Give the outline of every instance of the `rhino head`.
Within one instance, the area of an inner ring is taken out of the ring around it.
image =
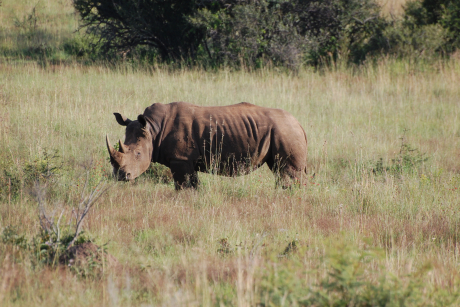
[[[118,113],[114,113],[116,119],[119,124],[126,127],[125,142],[123,143],[119,139],[119,152],[111,145],[107,135],[106,140],[107,148],[109,152],[114,174],[118,179],[120,181],[131,181],[147,170],[150,164],[153,150],[152,135],[151,131],[149,129],[149,125],[146,119],[143,115],[139,115],[137,120],[133,121]]]

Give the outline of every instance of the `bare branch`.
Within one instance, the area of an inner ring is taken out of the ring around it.
[[[62,209],[56,222],[55,215],[57,208],[53,210],[50,214],[46,212],[45,203],[45,186],[41,186],[37,181],[31,194],[37,199],[39,210],[39,219],[41,228],[45,233],[54,234],[47,243],[55,249],[57,244],[60,242],[61,236],[61,232],[60,225],[61,221],[64,216],[65,210]],[[75,215],[75,232],[73,238],[66,248],[70,248],[76,241],[81,231],[84,219],[88,215],[90,210],[101,196],[103,194],[110,188],[101,180],[88,196],[84,195],[89,183],[89,172],[87,172],[85,183],[80,197],[80,201],[77,207],[71,211],[71,216]]]
[[[89,211],[94,205],[100,197],[103,194],[107,191],[109,187],[106,187],[106,183],[101,181],[93,190],[87,198],[82,199],[78,207],[79,209],[76,213],[76,229],[73,240],[67,245],[67,249],[73,245],[81,231],[82,223],[84,219],[87,215]],[[80,209],[81,207],[83,211],[80,215]],[[87,185],[85,182],[85,187]]]
[[[56,224],[54,218],[56,210],[55,208],[51,213],[52,214],[47,214],[45,207],[45,187],[36,182],[34,186],[34,189],[32,193],[35,197],[39,205],[39,219],[40,225],[43,231],[47,233],[53,233],[56,237],[56,242],[60,242],[61,231],[60,230],[60,223],[62,218],[65,211],[66,210],[62,209]],[[51,243],[53,243],[51,238]]]

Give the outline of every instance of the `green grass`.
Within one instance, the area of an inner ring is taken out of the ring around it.
[[[460,229],[458,139],[460,129],[457,106],[459,69],[458,60],[450,60],[435,68],[413,73],[398,62],[387,61],[354,73],[346,71],[302,72],[296,76],[261,70],[255,73],[221,71],[213,73],[198,70],[169,72],[161,69],[150,70],[72,65],[45,69],[34,64],[6,63],[1,66],[1,154],[2,201],[0,207],[0,227],[13,226],[29,240],[39,233],[38,205],[30,193],[31,180],[55,166],[56,172],[47,179],[49,210],[57,206],[65,208],[66,226],[72,209],[78,203],[87,170],[93,187],[99,179],[111,175],[103,136],[108,133],[111,139],[123,138],[124,129],[117,124],[111,113],[118,112],[134,118],[153,102],[187,101],[203,105],[224,105],[245,101],[268,107],[280,107],[294,114],[306,130],[309,143],[309,174],[313,177],[306,188],[283,191],[275,188],[274,178],[266,167],[246,176],[231,178],[200,174],[203,184],[198,191],[175,192],[172,184],[157,184],[154,179],[144,175],[133,185],[108,181],[113,185],[93,209],[84,226],[87,235],[100,245],[108,243],[108,251],[122,263],[119,268],[107,269],[97,277],[79,277],[74,271],[34,264],[29,253],[8,243],[2,246],[0,260],[6,278],[0,294],[4,305],[113,305],[116,300],[123,305],[157,304],[174,305],[254,305],[258,304],[291,305],[341,306],[341,301],[363,306],[441,306],[458,304],[458,238]],[[299,242],[297,251],[286,256],[283,252],[292,240]],[[19,181],[14,194],[8,191],[10,178]],[[48,162],[44,153],[50,154],[56,149],[59,156]],[[222,250],[222,239],[229,245]],[[343,280],[343,286],[333,280]]]
[[[13,59],[24,61],[39,60],[40,64],[49,63],[57,63],[75,60],[78,54],[82,53],[82,47],[86,46],[84,42],[85,40],[80,33],[76,32],[79,25],[79,18],[72,6],[72,1],[68,0],[60,0],[56,1],[44,0],[25,0],[21,1],[9,0],[5,0],[1,2],[0,11],[0,60]]]

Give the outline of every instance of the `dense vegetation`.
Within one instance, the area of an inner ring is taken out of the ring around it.
[[[133,0],[74,0],[73,4],[76,24],[72,26],[79,31],[59,42],[52,42],[51,33],[54,29],[47,29],[42,5],[38,2],[22,17],[14,16],[14,26],[21,30],[21,38],[27,42],[27,48],[2,48],[4,55],[30,56],[43,59],[56,59],[77,58],[84,61],[130,59],[138,62],[157,63],[174,63],[180,65],[197,65],[207,67],[246,67],[253,68],[268,65],[297,69],[303,66],[339,64],[361,64],[367,60],[389,55],[402,58],[431,60],[449,55],[459,47],[460,19],[460,5],[454,0],[433,1],[429,0],[406,2],[402,15],[384,14],[376,0],[329,0],[325,1],[303,0],[172,0],[168,1],[150,0],[137,1]]]
[[[314,65],[337,62],[338,58],[348,63],[362,63],[366,58],[391,54],[407,57],[414,53],[426,52],[431,57],[437,54],[446,54],[455,50],[458,44],[459,24],[458,18],[459,6],[457,1],[414,1],[407,4],[404,15],[398,19],[383,18],[376,0],[257,0],[159,1],[155,0],[135,1],[111,1],[75,0],[75,8],[80,14],[87,32],[99,39],[97,44],[106,55],[110,50],[128,53],[143,50],[152,57],[160,61],[171,61],[200,64],[258,67],[267,63],[296,69],[302,65]]]

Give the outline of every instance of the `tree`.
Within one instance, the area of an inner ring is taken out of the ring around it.
[[[196,58],[197,50],[204,36],[204,31],[191,26],[187,17],[195,12],[197,8],[196,1],[184,0],[74,0],[74,6],[81,16],[83,23],[82,27],[86,27],[88,33],[95,35],[98,39],[103,51],[118,50],[124,52],[128,52],[139,46],[148,46],[156,51],[163,60],[180,60],[188,57],[194,59]]]
[[[445,38],[442,47],[443,51],[452,52],[460,47],[460,1],[456,0],[430,0],[414,1],[416,0],[408,2],[405,8],[405,26],[411,29],[422,29],[436,26],[441,27],[445,30]]]
[[[336,60],[341,53],[354,62],[360,62],[370,53],[382,51],[384,43],[381,32],[385,25],[379,14],[379,9],[374,0],[187,0],[74,0],[74,6],[80,14],[87,32],[98,38],[103,51],[117,50],[123,52],[128,52],[139,46],[146,46],[156,52],[162,60],[171,61],[193,60],[193,62],[204,61],[213,65],[227,65],[236,66],[241,63],[250,67],[256,67],[268,61],[276,65],[296,68],[305,63],[316,65],[325,61]]]

